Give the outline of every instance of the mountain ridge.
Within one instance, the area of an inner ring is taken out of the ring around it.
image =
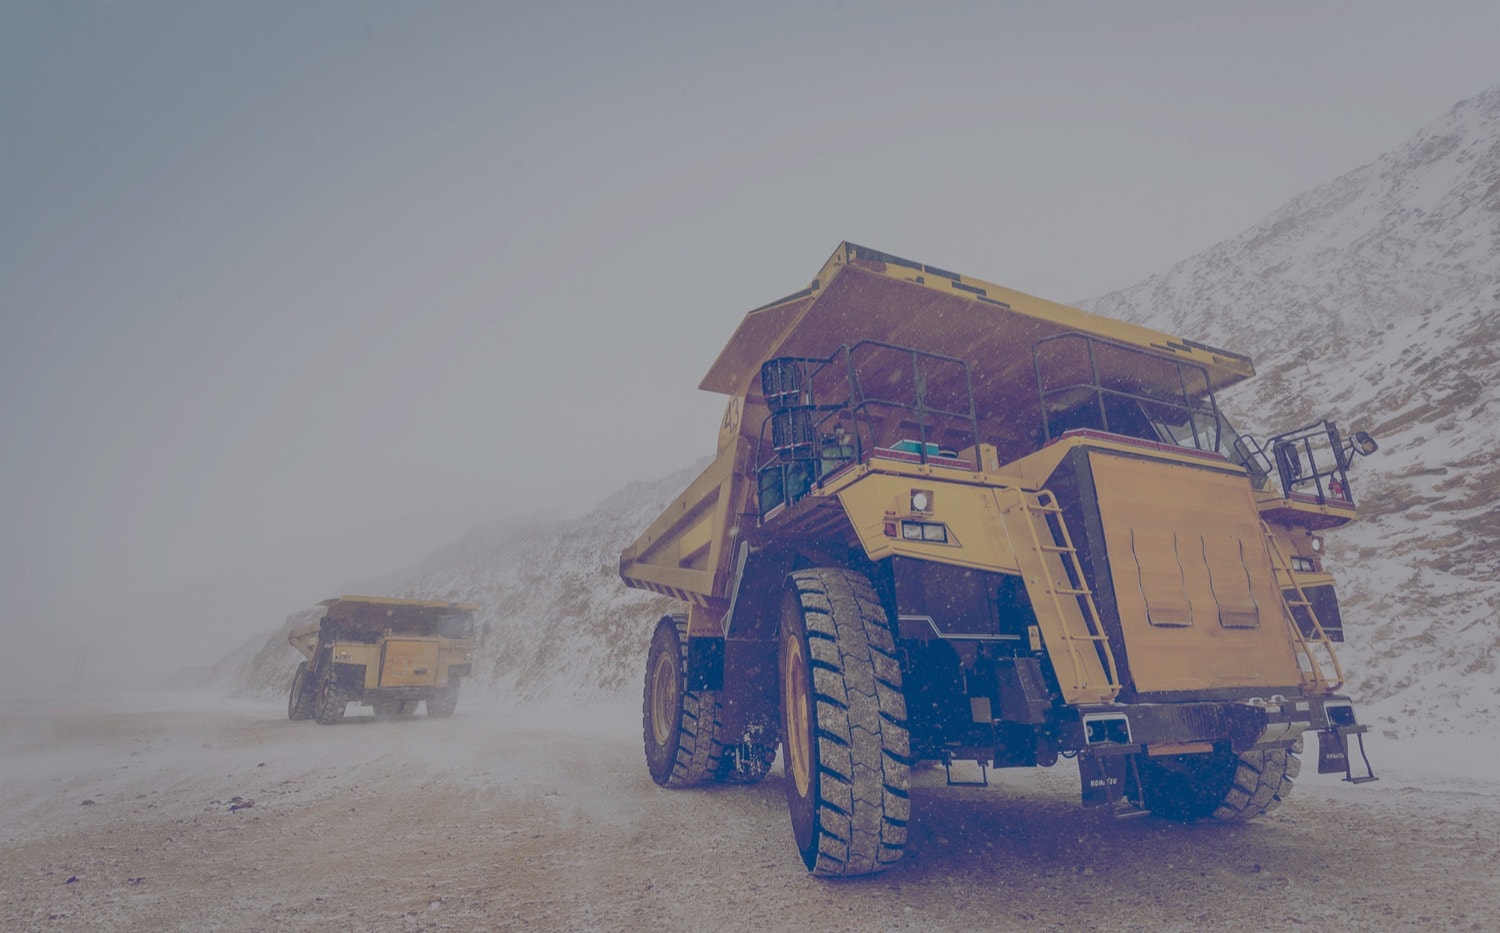
[[[1134,285],[1083,303],[1083,308],[1247,352],[1257,360],[1258,377],[1226,394],[1225,408],[1261,437],[1329,415],[1346,428],[1365,427],[1378,437],[1384,449],[1357,467],[1352,479],[1361,521],[1329,535],[1329,563],[1338,580],[1350,642],[1343,647],[1354,690],[1394,723],[1409,715],[1486,716],[1500,706],[1500,465],[1492,453],[1500,443],[1500,89],[1498,84],[1464,101],[1376,160],[1293,198],[1261,223]],[[1424,709],[1438,696],[1448,709]]]
[[[1261,223],[1129,287],[1079,304],[1086,309],[1253,355],[1260,375],[1220,400],[1241,427],[1261,437],[1330,416],[1347,428],[1370,428],[1384,449],[1355,468],[1352,481],[1362,520],[1329,536],[1329,563],[1338,580],[1349,640],[1342,650],[1356,699],[1373,706],[1391,736],[1424,727],[1451,728],[1500,708],[1500,467],[1492,453],[1500,443],[1500,165],[1500,90],[1499,84],[1456,106],[1381,157],[1289,200]],[[475,601],[492,628],[473,688],[506,698],[616,699],[635,689],[653,621],[675,604],[622,586],[617,575],[617,555],[706,466],[706,460],[658,480],[629,484],[580,517],[546,516],[482,524],[406,572],[388,575],[389,595]],[[254,663],[223,666],[240,690],[269,695],[274,677],[258,672],[277,653],[267,647]],[[296,658],[285,650],[284,681]]]

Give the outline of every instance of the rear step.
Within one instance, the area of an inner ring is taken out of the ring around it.
[[[1361,725],[1341,725],[1318,732],[1319,756],[1318,772],[1322,774],[1343,772],[1343,780],[1355,784],[1360,784],[1378,780],[1365,752],[1363,736],[1368,727]],[[1354,762],[1349,753],[1348,738],[1351,734],[1356,737],[1360,756],[1364,766],[1364,773],[1358,776],[1353,773]]]
[[[986,762],[982,760],[975,761],[980,771],[980,777],[979,781],[967,780],[955,781],[952,776],[952,764],[954,760],[950,754],[945,754],[942,760],[947,785],[953,787],[988,787],[988,770]]]

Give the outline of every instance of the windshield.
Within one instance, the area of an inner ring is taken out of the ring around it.
[[[472,616],[465,614],[445,616],[439,621],[436,628],[437,634],[441,637],[456,639],[469,638],[473,632],[473,621]]]
[[[1221,410],[1203,405],[1195,407],[1191,412],[1179,405],[1156,405],[1143,402],[1142,407],[1160,442],[1217,453],[1247,470],[1258,487],[1266,479],[1266,470],[1263,464],[1257,461],[1240,441],[1240,435]]]
[[[1217,453],[1233,459],[1233,441],[1238,435],[1222,413],[1207,405],[1196,405],[1192,408],[1175,404],[1144,403],[1142,407],[1160,442]]]

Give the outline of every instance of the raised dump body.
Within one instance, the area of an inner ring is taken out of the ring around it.
[[[1235,432],[1218,408],[1216,393],[1254,375],[1249,358],[844,243],[806,289],[748,313],[700,386],[729,396],[714,462],[620,557],[625,583],[682,599],[685,610],[659,621],[647,665],[643,726],[648,766],[657,783],[676,788],[711,780],[758,780],[781,747],[796,845],[810,871],[837,876],[878,871],[901,857],[909,814],[909,766],[920,760],[999,767],[1047,765],[1077,755],[1084,802],[1181,819],[1249,819],[1277,805],[1290,789],[1305,731],[1320,735],[1320,769],[1372,780],[1367,761],[1356,775],[1347,740],[1361,735],[1333,648],[1343,629],[1319,534],[1355,518],[1349,464],[1376,444],[1361,432],[1348,441],[1327,421],[1259,442]]]
[[[293,720],[315,719],[326,725],[341,720],[350,702],[372,705],[377,715],[407,715],[425,701],[428,716],[445,717],[455,712],[460,681],[471,673],[476,642],[472,618],[479,606],[442,601],[346,596],[322,602],[326,609],[319,621],[292,631],[288,640],[305,658],[294,675],[288,699],[288,717]]]

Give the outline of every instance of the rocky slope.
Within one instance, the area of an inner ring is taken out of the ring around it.
[[[1292,200],[1260,224],[1130,288],[1087,302],[1084,307],[1253,355],[1259,376],[1222,400],[1243,428],[1262,437],[1324,417],[1375,433],[1383,449],[1357,466],[1353,484],[1363,521],[1330,535],[1330,562],[1341,581],[1353,689],[1395,722],[1437,726],[1490,715],[1500,706],[1500,467],[1495,452],[1500,443],[1500,85],[1456,106],[1391,153]]]
[[[1392,153],[1294,199],[1255,227],[1133,287],[1084,303],[1091,309],[1254,355],[1260,376],[1222,400],[1243,428],[1262,437],[1327,416],[1377,434],[1383,450],[1357,466],[1354,487],[1366,520],[1331,536],[1331,562],[1339,575],[1350,642],[1343,652],[1356,695],[1377,705],[1392,734],[1467,724],[1500,708],[1500,469],[1493,454],[1500,442],[1500,129],[1500,86],[1460,104]],[[477,528],[389,586],[389,594],[478,602],[493,628],[475,687],[508,698],[617,696],[634,691],[652,623],[671,603],[621,586],[615,573],[619,553],[701,470],[701,464],[654,482],[628,486],[580,517],[501,522]],[[250,692],[269,694],[282,690],[295,659],[280,632],[221,661],[211,676]]]
[[[480,526],[431,557],[395,594],[403,597],[449,599],[482,605],[478,621],[492,625],[475,678],[497,696],[586,698],[615,695],[635,689],[655,620],[676,606],[671,600],[623,587],[618,578],[619,553],[708,465],[706,460],[658,480],[630,484],[577,518],[539,518]]]

